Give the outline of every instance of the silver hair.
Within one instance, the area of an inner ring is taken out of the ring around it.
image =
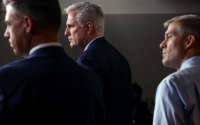
[[[95,4],[88,2],[79,2],[75,3],[71,5],[66,8],[65,9],[66,14],[68,14],[73,11],[77,11],[78,12],[76,16],[76,18],[78,22],[81,26],[83,26],[89,21],[93,22],[94,24],[94,25],[96,32],[101,33],[99,34],[104,34],[104,15],[102,10],[101,7]]]
[[[197,41],[199,41],[200,43],[200,17],[199,15],[189,14],[188,15],[184,15],[173,17],[175,18],[170,19],[165,22],[164,22],[163,26],[164,24],[164,28],[168,28],[168,27],[171,23],[175,22],[179,23],[181,28],[180,29],[180,34],[182,37],[186,37],[188,35],[194,35],[196,37]]]

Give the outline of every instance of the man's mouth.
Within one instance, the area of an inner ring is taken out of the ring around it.
[[[71,38],[68,38],[69,43],[71,40]]]
[[[10,47],[13,48],[13,45],[10,41],[9,44],[10,42]]]

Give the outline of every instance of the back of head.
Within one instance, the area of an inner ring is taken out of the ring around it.
[[[167,28],[168,28],[169,25],[174,22],[178,22],[180,24],[181,28],[181,29],[180,33],[182,37],[185,37],[189,35],[193,35],[197,38],[195,39],[200,42],[200,17],[199,15],[189,14],[187,15],[185,15],[177,16],[173,18],[168,20],[164,23],[164,27]]]
[[[130,86],[132,86],[133,93],[141,98],[143,92],[141,87],[138,85],[140,84],[134,83]]]
[[[21,14],[25,15],[30,16],[37,25],[42,28],[46,29],[50,29],[58,31],[61,23],[61,11],[58,0],[3,0],[4,7],[8,4],[12,4],[13,7]]]
[[[135,106],[135,104],[139,104],[142,98],[143,91],[141,87],[140,88],[139,84],[136,83],[138,82],[135,82],[131,85],[132,89],[132,106]]]
[[[65,9],[66,14],[67,14],[73,11],[77,11],[78,13],[76,17],[77,20],[81,26],[83,26],[89,21],[93,22],[95,27],[96,31],[102,34],[104,33],[104,15],[102,10],[101,7],[95,4],[88,2],[77,2],[79,3],[75,3],[71,5]]]

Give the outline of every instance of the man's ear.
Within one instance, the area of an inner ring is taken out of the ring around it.
[[[95,32],[95,30],[94,23],[90,21],[88,21],[87,24],[88,32],[87,30],[88,34],[90,34]]]
[[[189,35],[186,37],[185,48],[186,49],[192,48],[195,44],[196,46],[196,37],[193,35]]]
[[[30,33],[32,29],[33,22],[32,18],[28,16],[24,16],[24,25],[25,31],[26,33]]]

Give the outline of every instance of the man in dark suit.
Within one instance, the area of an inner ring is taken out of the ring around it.
[[[65,123],[68,125],[95,125],[101,123],[104,118],[102,110],[103,106],[101,104],[103,99],[102,97],[101,86],[97,79],[87,71],[79,66],[77,63],[67,56],[64,50],[58,42],[58,32],[61,21],[61,13],[58,1],[56,0],[4,0],[3,2],[6,13],[5,16],[6,29],[4,35],[9,41],[11,47],[12,47],[15,54],[23,56],[24,58],[6,65],[0,68],[0,120],[12,121],[15,120],[30,120],[31,122],[46,121],[53,121]]]
[[[94,72],[99,75],[99,76],[103,82],[104,90],[104,96],[106,112],[106,124],[111,125],[127,125],[130,123],[131,119],[131,73],[129,65],[125,57],[121,55],[119,51],[112,46],[104,37],[104,15],[101,9],[98,5],[92,3],[86,2],[79,2],[69,6],[69,7],[65,9],[67,15],[66,28],[65,34],[68,38],[71,48],[78,47],[82,51],[82,55],[77,59],[77,63],[83,67]]]

